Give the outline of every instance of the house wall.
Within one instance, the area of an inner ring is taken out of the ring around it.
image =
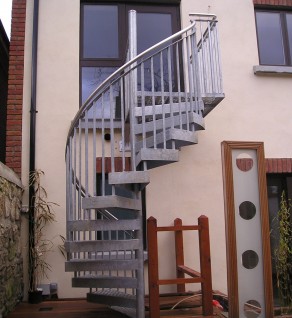
[[[6,136],[6,124],[7,102],[8,78],[8,71],[9,49],[9,40],[7,36],[4,28],[0,19],[0,88],[1,86],[0,95],[0,161],[5,163],[5,158]]]
[[[290,122],[292,91],[291,92],[292,77],[284,76],[258,76],[253,73],[253,65],[259,65],[254,14],[254,5],[252,0],[207,0],[182,0],[181,5],[182,27],[189,24],[188,12],[210,12],[218,15],[225,98],[205,119],[206,131],[199,132],[199,145],[182,148],[180,155],[180,162],[151,170],[151,182],[147,187],[147,216],[156,216],[160,225],[168,225],[177,217],[181,217],[186,224],[197,223],[197,219],[202,213],[209,217],[210,227],[213,288],[225,292],[227,288],[226,274],[225,231],[221,152],[221,142],[225,140],[248,141],[264,141],[266,158],[292,158],[291,142],[292,132]],[[58,251],[57,244],[59,234],[65,235],[65,164],[64,157],[66,138],[70,123],[78,109],[79,101],[79,31],[80,0],[40,0],[38,59],[36,167],[44,170],[46,175],[44,181],[50,200],[61,205],[55,209],[57,222],[48,227],[48,237],[56,239],[56,247],[48,257],[53,269],[47,281],[59,283],[58,297],[85,296],[85,291],[71,288],[70,274],[64,272],[64,260]],[[24,91],[23,98],[22,181],[27,185],[28,167],[28,124],[29,112],[32,17],[32,0],[27,0],[27,10],[25,52]],[[167,234],[160,237],[160,266],[163,278],[172,276],[174,267],[174,248],[168,248],[171,240]],[[185,242],[186,265],[198,268],[197,242],[194,237],[187,235]],[[189,288],[199,289],[198,285]],[[23,198],[27,204],[27,195]]]
[[[13,310],[16,304],[22,300],[23,292],[23,261],[21,253],[21,242],[20,238],[21,228],[21,217],[22,185],[20,180],[15,173],[2,163],[0,163],[0,287],[0,317],[5,316],[9,312]]]

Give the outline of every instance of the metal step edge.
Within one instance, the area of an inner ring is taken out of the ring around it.
[[[204,120],[203,116],[196,113],[191,113],[187,114],[177,115],[170,117],[169,117],[162,119],[155,120],[156,129],[156,133],[160,130],[170,128],[178,128],[181,124],[186,126],[187,123],[194,124],[195,124],[195,130],[204,130],[205,128]],[[148,132],[154,132],[154,122],[152,121],[148,121],[143,124],[144,123],[138,123],[134,125],[134,133],[137,135],[142,134],[143,132],[147,133]]]
[[[79,260],[73,259],[75,260],[66,261],[65,264],[65,271],[67,272],[90,271],[98,271],[125,270],[137,270],[139,265],[139,263],[137,259],[122,260],[112,260],[114,259],[106,260]]]
[[[66,241],[64,245],[66,251],[70,253],[75,252],[93,252],[112,251],[116,251],[135,250],[139,249],[140,245],[140,243],[138,239],[129,239],[125,240],[103,240],[81,241]]]
[[[136,278],[128,277],[120,277],[108,276],[110,277],[105,276],[99,277],[93,276],[89,276],[87,277],[78,277],[72,278],[72,287],[89,288],[132,288],[136,289],[138,285],[137,280]]]
[[[130,308],[136,308],[136,297],[131,295],[115,291],[100,291],[102,292],[88,293],[87,296],[87,300],[88,302],[92,302],[99,303],[111,306],[125,307]]]
[[[136,230],[140,230],[141,228],[140,220],[138,219],[129,219],[125,220],[82,220],[68,221],[67,224],[67,230],[70,231],[96,231],[111,230],[115,231],[116,230],[129,231]]]
[[[110,306],[111,309],[115,311],[119,312],[127,316],[132,318],[136,318],[137,317],[136,314],[136,309],[132,308],[128,308],[116,306]]]
[[[179,161],[179,151],[174,149],[158,149],[146,148],[142,148],[138,153],[136,157],[136,165],[139,165],[142,161],[146,161],[148,162],[150,161],[155,162],[160,165],[171,163]]]
[[[115,208],[131,210],[139,211],[141,208],[141,204],[140,200],[139,200],[123,197],[116,195],[109,195],[107,196],[99,196],[83,198],[82,201],[82,209],[106,209]]]
[[[196,104],[194,100],[193,105],[188,101],[189,102],[182,102],[180,103],[176,102],[172,104],[155,105],[155,106],[151,105],[143,106],[145,107],[139,106],[135,107],[135,117],[150,116],[166,114],[170,114],[172,112],[173,116],[175,114],[181,114],[186,112],[195,111],[196,107]],[[204,105],[203,101],[197,101],[198,106],[197,104],[199,110],[203,110],[204,109]]]
[[[150,180],[150,176],[149,172],[145,171],[132,171],[128,172],[113,172],[108,174],[108,180],[109,184],[149,184]]]
[[[198,143],[198,137],[196,132],[189,131],[187,130],[183,130],[176,128],[171,128],[166,130],[165,136],[166,142],[176,141],[175,142],[176,148],[179,148],[185,146],[196,144]],[[154,140],[156,139],[155,145],[159,148],[159,146],[164,144],[164,132],[160,132],[156,134],[156,138],[153,136],[146,138],[145,142],[143,142],[143,140],[137,142],[135,148],[136,146],[136,151],[137,151],[144,147],[144,146],[146,142],[146,148],[153,148],[154,146]]]

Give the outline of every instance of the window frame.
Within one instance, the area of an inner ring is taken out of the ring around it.
[[[126,1],[116,1],[110,0],[106,2],[104,1],[96,1],[86,0],[81,2],[80,9],[80,25],[79,48],[79,106],[82,107],[82,67],[120,67],[125,63],[126,55],[125,43],[127,43],[127,38],[128,22],[127,11],[131,9],[138,10],[142,13],[171,13],[171,23],[173,34],[180,30],[181,25],[180,14],[180,0],[158,1],[148,1],[150,2],[136,0]],[[118,38],[119,56],[118,58],[83,58],[83,43],[84,9],[85,5],[110,5],[118,7],[118,30],[125,30],[125,32],[119,32]]]
[[[283,8],[275,7],[271,8],[271,6],[267,7],[268,6],[256,6],[254,10],[255,18],[255,23],[257,39],[257,45],[259,61],[259,64],[265,66],[269,66],[288,67],[292,66],[292,52],[290,52],[290,50],[292,51],[292,42],[291,45],[291,49],[289,46],[288,30],[286,20],[286,14],[292,14],[292,6],[289,10],[287,7]],[[261,55],[259,43],[259,36],[257,20],[257,12],[272,13],[276,13],[280,14],[280,21],[282,37],[284,57],[285,59],[285,64],[266,64],[261,62]]]

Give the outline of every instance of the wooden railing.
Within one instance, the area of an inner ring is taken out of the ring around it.
[[[185,284],[190,283],[201,283],[203,315],[208,316],[213,314],[212,297],[212,288],[211,265],[210,251],[209,228],[208,218],[205,216],[200,216],[198,219],[198,225],[182,225],[182,219],[176,218],[173,226],[157,227],[157,221],[154,217],[150,217],[147,221],[148,256],[148,268],[149,290],[149,296],[150,318],[160,318],[159,293],[159,285],[177,285],[177,292],[185,292]],[[172,279],[159,279],[158,258],[158,240],[157,233],[163,231],[171,231],[175,232],[176,271],[176,278]],[[198,272],[184,265],[184,262],[183,231],[188,231],[190,230],[194,230],[198,231],[199,241],[200,267],[200,272]],[[185,275],[191,276],[186,278]]]

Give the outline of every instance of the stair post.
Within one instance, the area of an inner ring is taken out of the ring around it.
[[[130,96],[129,97],[130,105],[126,105],[129,111],[130,115],[130,131],[131,153],[131,165],[132,171],[136,171],[136,163],[135,134],[134,130],[135,116],[134,112],[137,101],[137,71],[136,67],[137,63],[133,63],[131,67],[133,69],[130,73],[129,77],[130,83],[129,92]],[[137,16],[135,10],[130,10],[129,13],[129,61],[137,56]]]

